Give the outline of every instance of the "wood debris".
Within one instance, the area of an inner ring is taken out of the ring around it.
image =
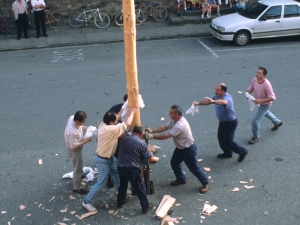
[[[203,167],[203,170],[207,172],[211,171],[209,167]]]
[[[203,159],[197,159],[198,163],[199,162],[203,161]]]
[[[106,206],[104,207],[109,208],[109,205],[107,204],[104,205]]]
[[[204,216],[200,216],[201,219],[205,219],[205,217]]]
[[[39,165],[42,165],[43,164],[42,159],[39,159],[38,162]]]
[[[114,212],[114,210],[109,210],[109,214],[113,214]]]
[[[75,200],[76,198],[74,196],[70,195],[69,198],[71,200]]]
[[[245,181],[239,181],[239,183],[243,184],[247,184],[249,182]]]
[[[252,179],[251,178],[249,182],[252,182],[254,180]]]
[[[240,172],[244,172],[240,169],[239,170]]]
[[[5,211],[1,211],[1,214],[5,214],[7,212]]]
[[[77,219],[81,220],[85,218],[96,214],[97,213],[99,212],[97,211],[92,211],[94,212],[89,212],[82,215]]]
[[[237,92],[240,94],[243,92],[239,91]]]
[[[53,201],[55,198],[55,196],[54,196],[48,201]]]
[[[30,214],[25,215],[28,217],[29,217],[32,215]]]
[[[73,215],[77,212],[75,211],[71,211],[70,214]]]
[[[251,189],[255,187],[256,186],[251,186],[245,185],[244,187],[247,189]]]
[[[164,119],[162,116],[161,120],[165,120]]]
[[[60,222],[56,222],[60,225],[67,225],[67,224]]]
[[[66,213],[68,209],[69,208],[65,208],[65,209],[59,211],[62,213]]]
[[[175,204],[175,206],[180,206],[182,204]]]
[[[232,192],[238,192],[239,190],[240,189],[236,187],[232,190],[230,191]]]
[[[69,219],[65,217],[64,216],[63,221],[70,221],[70,219]]]
[[[210,216],[211,213],[217,210],[218,207],[216,205],[212,205],[212,206],[206,203],[206,205],[205,203],[203,209],[202,213],[206,215]]]
[[[119,212],[117,210],[113,215],[115,215]]]
[[[38,208],[39,206],[39,208],[42,207],[42,204],[39,204]]]
[[[24,210],[26,207],[27,206],[21,205],[19,208],[22,210]]]
[[[155,213],[155,214],[158,218],[163,219],[167,214],[167,213],[174,203],[175,203],[176,199],[172,197],[169,195],[164,195],[164,196],[160,204]]]

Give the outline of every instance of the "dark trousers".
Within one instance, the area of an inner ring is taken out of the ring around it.
[[[208,178],[204,172],[199,166],[197,160],[197,147],[195,143],[194,144],[190,146],[191,147],[185,149],[181,149],[175,148],[170,163],[177,180],[186,180],[185,174],[182,171],[181,163],[184,162],[190,171],[191,172],[195,175],[202,184],[204,186],[208,184],[209,183]]]
[[[120,179],[120,183],[119,192],[117,198],[117,206],[119,206],[123,205],[126,199],[126,194],[128,186],[128,181],[130,181],[131,185],[133,188],[140,202],[141,207],[142,211],[146,211],[149,207],[149,200],[148,202],[146,187],[142,177],[141,172],[139,168],[131,168],[119,167],[118,165],[118,171]]]
[[[247,153],[247,150],[239,145],[233,141],[236,128],[238,124],[238,121],[236,120],[229,122],[219,122],[218,133],[218,139],[220,147],[223,151],[224,153],[228,155],[232,155],[232,152],[234,152],[238,154],[243,154]]]
[[[22,31],[23,29],[23,33],[26,38],[28,36],[27,32],[27,28],[28,24],[27,16],[26,12],[22,14],[18,14],[18,19],[16,20],[17,24],[17,37],[21,37],[22,35]]]
[[[44,10],[40,10],[42,11],[34,11],[34,15],[36,27],[36,35],[39,36],[41,35],[41,27],[42,29],[42,34],[45,35],[47,34],[46,29],[45,22],[46,20]]]

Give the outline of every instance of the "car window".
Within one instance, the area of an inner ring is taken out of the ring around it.
[[[268,6],[265,5],[257,2],[255,3],[254,3],[250,5],[243,11],[239,12],[239,14],[243,16],[251,19],[255,19],[265,11],[263,10],[266,10]]]
[[[297,5],[288,5],[284,6],[284,18],[297,17],[299,17],[300,15],[300,7]]]
[[[281,12],[282,6],[273,6],[272,8],[271,6],[263,16],[266,20],[277,19],[281,18]]]

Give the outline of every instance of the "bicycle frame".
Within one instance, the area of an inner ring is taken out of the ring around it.
[[[87,21],[91,19],[97,12],[99,13],[99,17],[101,18],[101,14],[99,8],[95,8],[97,9],[85,10],[83,10],[83,11],[78,17],[83,14],[85,18],[84,20],[77,18],[76,19],[76,20],[81,21],[87,23]],[[86,14],[89,13],[89,15]]]
[[[49,24],[57,21],[57,20],[49,10],[46,10],[44,11],[46,15],[46,19],[45,24],[49,25]]]

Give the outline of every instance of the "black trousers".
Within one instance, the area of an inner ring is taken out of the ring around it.
[[[17,37],[21,37],[22,35],[22,31],[23,29],[23,33],[26,38],[28,36],[27,29],[28,25],[28,21],[26,12],[22,14],[18,14],[18,19],[16,20],[17,24]]]
[[[119,206],[123,205],[126,199],[126,194],[128,186],[128,181],[130,181],[133,188],[140,202],[141,207],[142,211],[146,211],[148,209],[149,205],[149,200],[148,202],[146,187],[142,177],[141,172],[139,168],[131,168],[119,167],[118,165],[118,171],[120,179],[119,194],[118,192],[117,201],[117,206]]]
[[[36,35],[39,36],[41,35],[41,28],[42,30],[42,34],[45,35],[47,34],[46,29],[45,22],[46,20],[44,10],[39,10],[41,11],[34,11],[34,15],[36,27]]]
[[[247,153],[247,150],[233,141],[236,128],[238,124],[238,121],[236,120],[229,122],[219,122],[218,133],[218,139],[220,147],[223,151],[224,153],[228,155],[232,155],[232,152],[239,154],[243,154]]]

